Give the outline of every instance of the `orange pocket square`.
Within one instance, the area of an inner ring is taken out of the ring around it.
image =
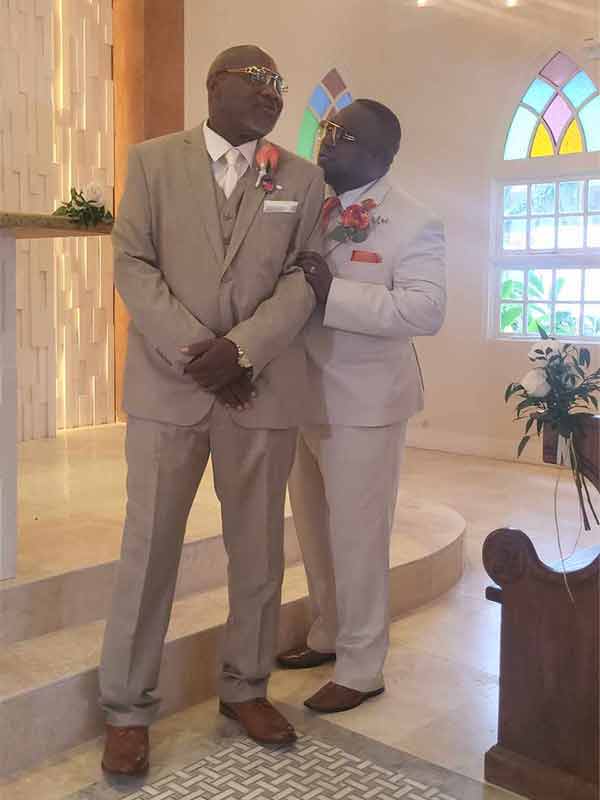
[[[372,263],[374,264],[383,262],[381,255],[375,252],[363,250],[353,250],[352,252],[351,261],[355,262],[368,263]]]

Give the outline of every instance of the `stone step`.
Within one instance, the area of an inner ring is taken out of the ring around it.
[[[102,729],[103,719],[97,704],[98,690],[97,671],[104,627],[102,619],[84,625],[72,626],[38,637],[12,643],[0,650],[0,741],[4,742],[0,756],[0,776],[31,768],[51,756],[98,736]],[[391,609],[394,617],[432,600],[455,584],[462,574],[465,522],[457,513],[443,506],[420,506],[403,504],[397,515],[391,550]],[[163,703],[160,713],[167,715],[203,701],[215,693],[218,638],[227,616],[227,587],[221,586],[185,596],[175,603],[163,658],[160,686]],[[309,622],[306,582],[303,566],[288,566],[285,576],[279,647],[286,648],[304,642]]]
[[[110,604],[117,561],[111,561],[24,582],[0,582],[0,646],[40,636],[73,626],[78,626],[106,618]],[[227,579],[227,561],[221,534],[212,537],[186,540],[183,549],[175,598],[180,599],[194,593],[203,592],[224,585]],[[285,553],[287,566],[298,564],[301,555],[291,518],[287,518],[285,528]],[[88,533],[83,529],[82,538]]]

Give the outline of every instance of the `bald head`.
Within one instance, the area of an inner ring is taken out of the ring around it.
[[[249,75],[238,71],[248,67],[264,68],[271,73],[277,72],[277,67],[272,57],[256,45],[242,45],[227,49],[216,57],[209,69],[207,77],[209,124],[211,128],[222,135],[227,141],[236,146],[246,141],[258,140],[271,132],[281,113],[283,106],[283,99],[273,80],[261,81],[256,79],[256,73]]]
[[[276,65],[272,57],[256,45],[239,45],[228,49],[220,53],[214,60],[209,69],[207,77],[207,86],[210,88],[215,77],[221,72],[226,69],[230,69],[241,68],[249,66],[264,66],[277,72]]]

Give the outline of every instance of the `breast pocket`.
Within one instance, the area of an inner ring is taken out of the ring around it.
[[[345,279],[368,284],[385,285],[391,289],[392,287],[392,277],[384,260],[378,263],[370,263],[351,261],[338,266],[337,276]]]
[[[293,242],[300,219],[298,212],[288,213],[280,213],[262,213],[259,221],[254,232],[259,237],[263,247],[271,251],[272,253],[284,258]]]

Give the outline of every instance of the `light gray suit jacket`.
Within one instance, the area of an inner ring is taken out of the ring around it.
[[[258,395],[251,411],[230,412],[243,427],[290,428],[299,424],[305,375],[305,357],[298,335],[314,308],[314,295],[294,261],[300,249],[319,247],[319,219],[324,187],[321,169],[283,149],[275,180],[282,187],[269,195],[255,186],[257,171],[253,165],[241,204],[230,245],[224,249],[212,170],[201,126],[192,130],[148,141],[131,147],[127,182],[114,229],[115,283],[131,315],[124,393],[124,410],[137,417],[191,426],[205,417],[216,399],[182,373],[185,361],[179,349],[186,344],[225,335],[246,350],[253,364]],[[264,199],[298,201],[295,213],[264,213]]]
[[[334,278],[326,306],[315,311],[305,331],[305,339],[308,356],[310,423],[317,424],[376,427],[388,425],[407,419],[423,407],[423,388],[411,337],[436,334],[444,320],[446,303],[445,250],[443,226],[427,209],[405,193],[392,188],[385,177],[367,191],[363,198],[373,198],[379,206],[371,213],[388,221],[375,226],[364,244],[343,243],[327,259]],[[353,259],[353,251],[366,251],[380,256],[381,263],[364,263]],[[336,244],[326,239],[324,246],[326,253]]]

